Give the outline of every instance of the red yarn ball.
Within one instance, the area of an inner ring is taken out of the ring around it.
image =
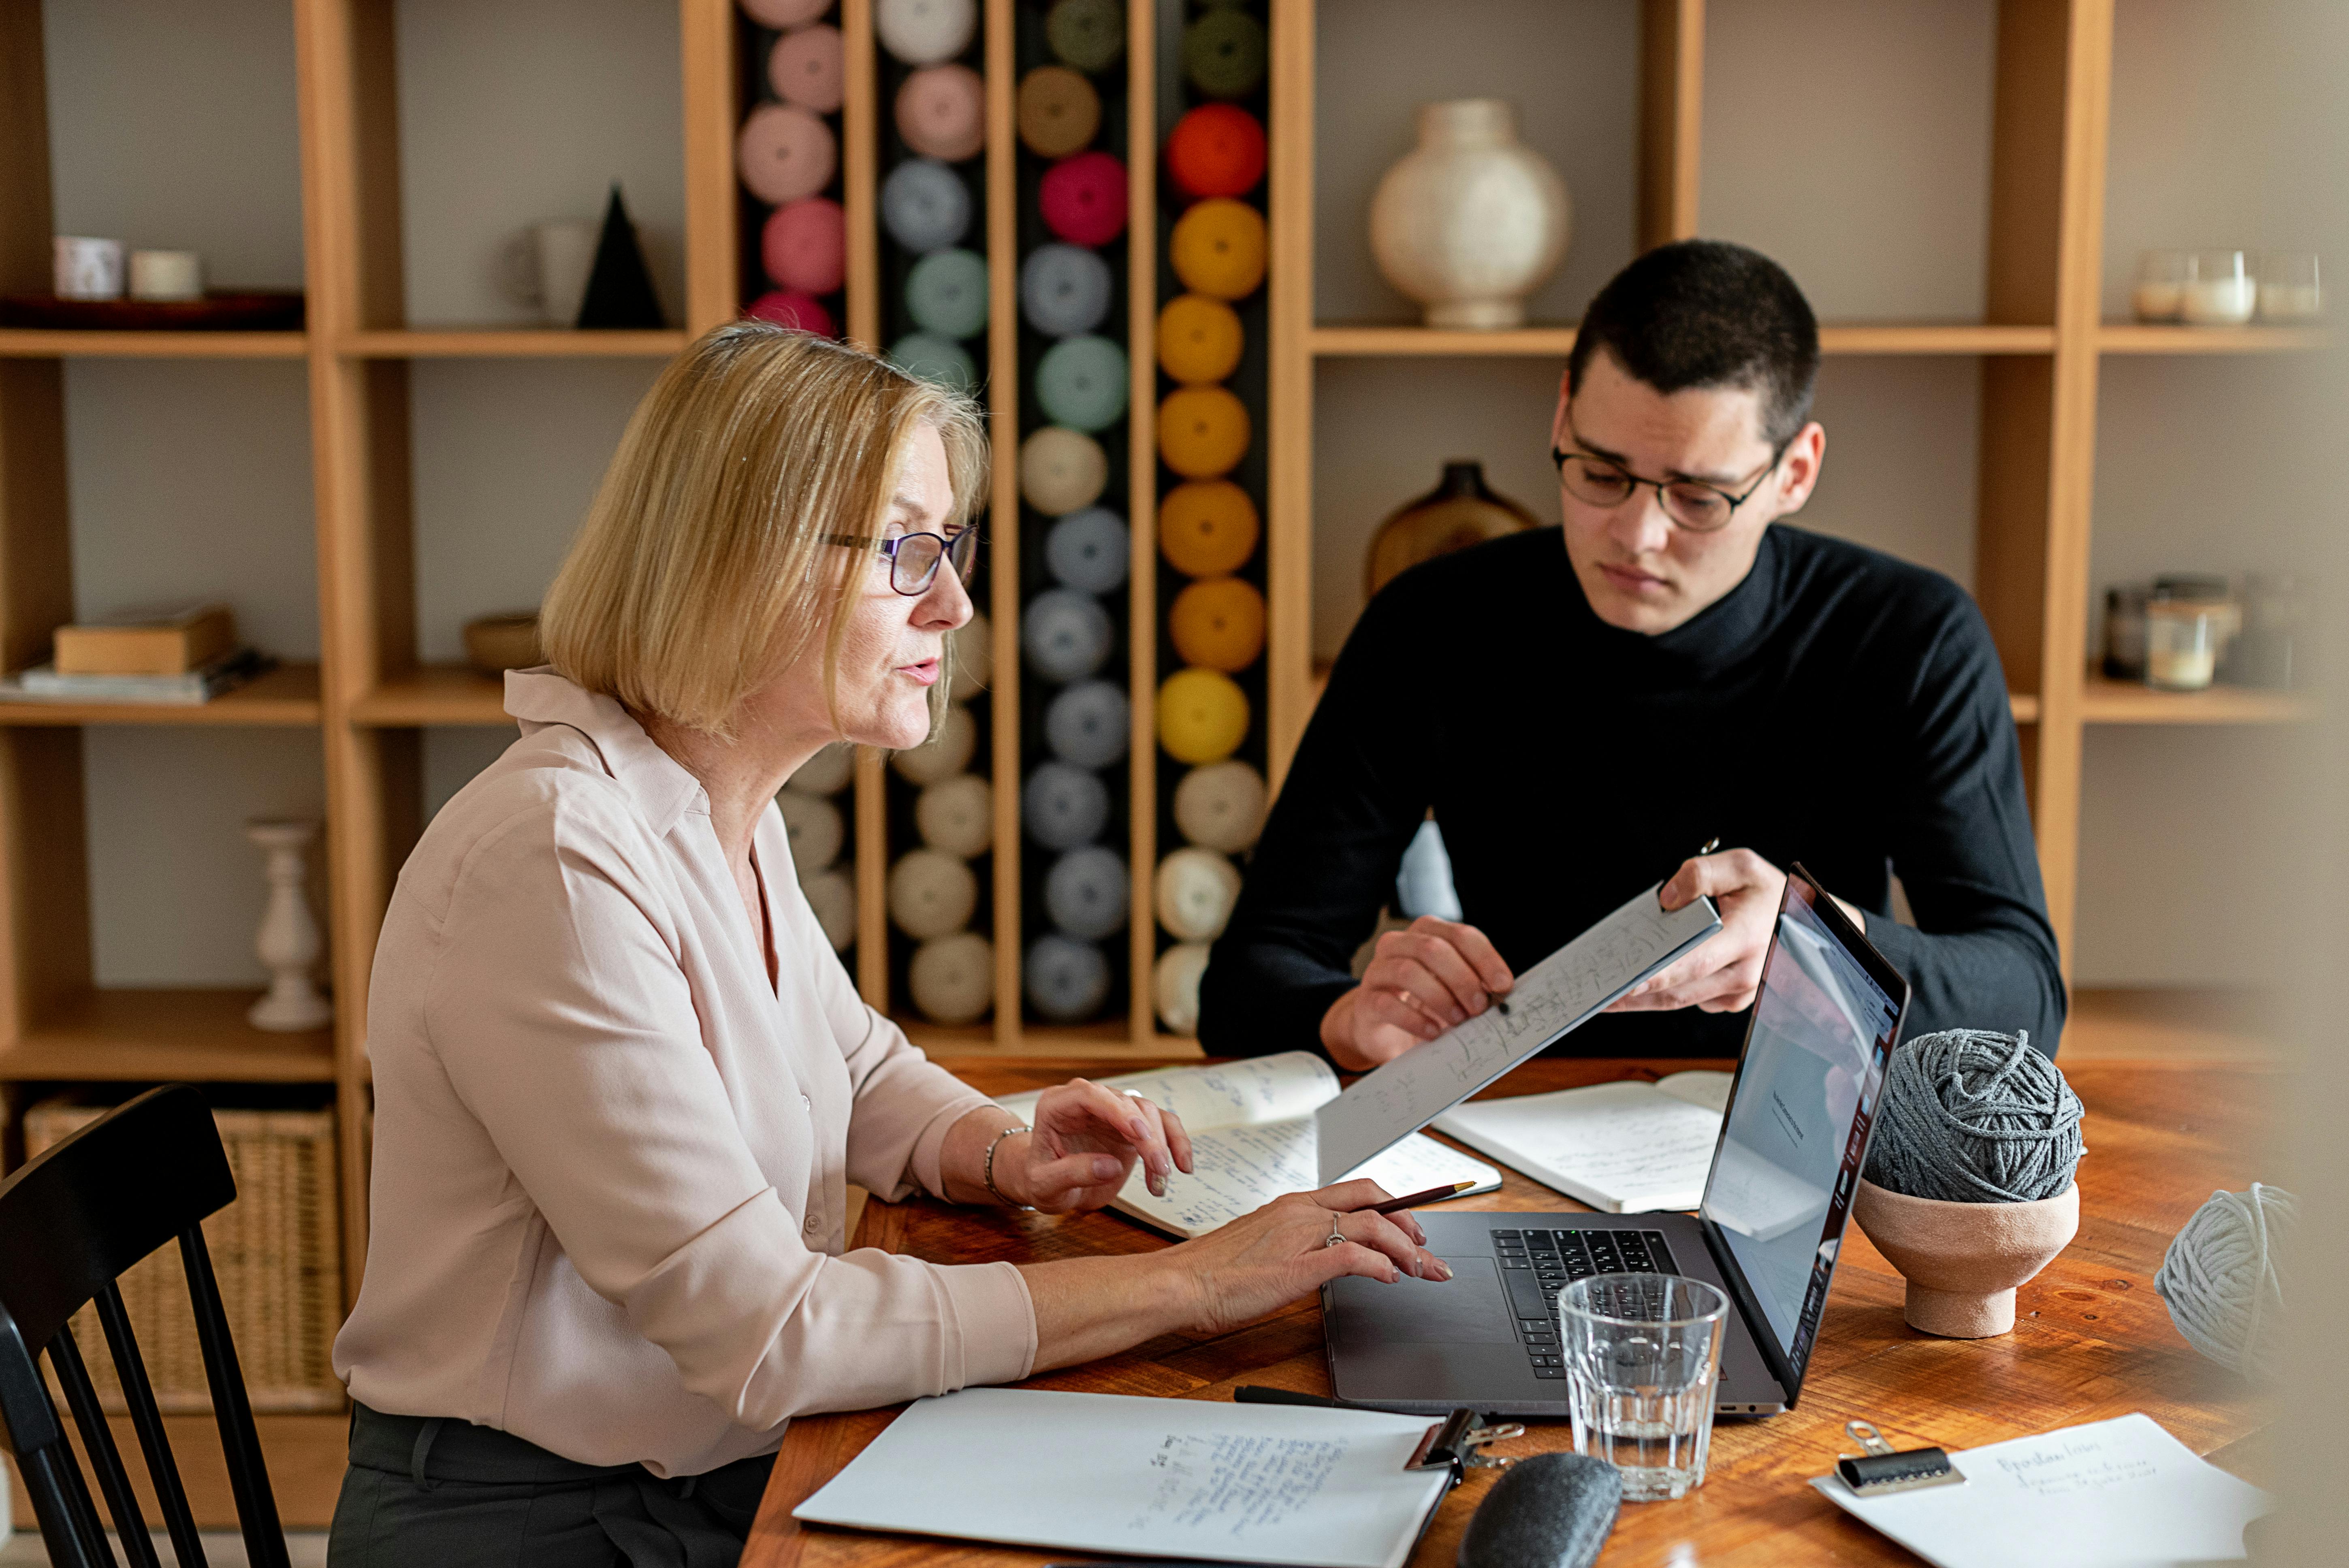
[[[845,218],[842,205],[827,198],[809,197],[780,206],[767,220],[761,234],[762,263],[769,277],[782,290],[822,295],[838,292],[845,282]]]
[[[827,337],[835,335],[835,324],[821,301],[804,292],[776,290],[762,295],[742,312],[746,318],[761,320]]]
[[[1179,188],[1193,198],[1240,197],[1255,188],[1265,173],[1268,156],[1267,136],[1261,124],[1245,109],[1226,103],[1211,103],[1191,109],[1176,123],[1164,146],[1168,172]]]
[[[1040,207],[1044,222],[1057,238],[1072,244],[1092,247],[1106,244],[1124,231],[1128,215],[1128,178],[1123,162],[1110,153],[1092,150],[1059,161],[1044,175],[1040,191]]]

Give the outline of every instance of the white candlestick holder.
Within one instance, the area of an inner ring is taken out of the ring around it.
[[[269,902],[256,935],[256,954],[272,976],[270,991],[248,1010],[248,1021],[256,1028],[281,1033],[321,1028],[333,1019],[332,1003],[319,992],[312,975],[323,949],[323,934],[305,897],[305,850],[316,838],[319,824],[313,820],[257,819],[247,821],[248,840],[267,851],[265,876],[270,887]]]

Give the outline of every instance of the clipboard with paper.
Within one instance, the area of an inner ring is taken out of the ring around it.
[[[1719,913],[1707,897],[1669,913],[1661,908],[1659,882],[1524,972],[1505,1001],[1368,1073],[1314,1112],[1319,1180],[1326,1185],[1389,1149],[1568,1034],[1720,929]]]

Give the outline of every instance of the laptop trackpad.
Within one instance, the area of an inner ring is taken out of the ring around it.
[[[1392,1284],[1350,1276],[1332,1282],[1333,1308],[1326,1330],[1333,1343],[1366,1346],[1399,1343],[1512,1344],[1516,1339],[1498,1272],[1490,1256],[1444,1257],[1455,1274],[1449,1282],[1425,1282],[1405,1276]]]

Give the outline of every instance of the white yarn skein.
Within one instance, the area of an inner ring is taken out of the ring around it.
[[[2153,1284],[2182,1336],[2201,1354],[2233,1371],[2263,1381],[2273,1369],[2276,1322],[2285,1305],[2276,1255],[2289,1244],[2297,1222],[2297,1199],[2283,1189],[2254,1182],[2247,1192],[2216,1191],[2173,1239]]]

